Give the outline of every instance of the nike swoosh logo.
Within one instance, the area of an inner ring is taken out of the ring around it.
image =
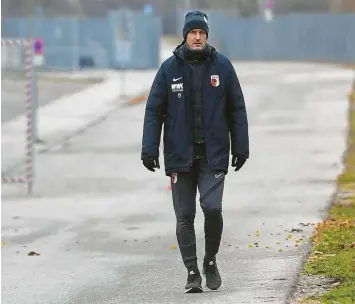
[[[173,80],[174,82],[179,80],[183,78],[181,77],[179,78],[173,78]]]
[[[216,179],[220,177],[223,173],[219,173],[221,174],[215,174],[215,177]]]

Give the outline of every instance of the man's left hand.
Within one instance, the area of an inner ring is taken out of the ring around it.
[[[232,162],[232,167],[236,167],[235,170],[236,171],[240,170],[243,166],[245,163],[247,159],[248,158],[242,155],[233,155]]]

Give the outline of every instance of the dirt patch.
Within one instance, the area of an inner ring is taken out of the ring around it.
[[[126,103],[129,105],[134,105],[139,104],[145,102],[146,102],[146,101],[148,97],[148,93],[142,93],[142,94],[135,96],[129,99],[130,100]]]
[[[309,300],[313,302],[305,302],[305,298],[318,298],[335,287],[338,286],[341,281],[339,278],[335,278],[315,275],[305,275],[300,277],[300,279],[295,291],[294,296],[295,300],[291,301],[290,304],[309,303],[321,303],[315,300]],[[303,303],[301,300],[301,303],[299,299],[303,299]]]

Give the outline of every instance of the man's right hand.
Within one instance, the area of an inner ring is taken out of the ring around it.
[[[155,172],[155,170],[154,168],[160,169],[159,158],[155,156],[153,157],[149,157],[149,156],[143,159],[143,165],[150,171]]]

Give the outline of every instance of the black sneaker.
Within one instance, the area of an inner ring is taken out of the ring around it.
[[[185,293],[199,293],[203,292],[202,286],[201,285],[202,283],[202,279],[200,274],[199,271],[190,270],[188,273],[187,283],[186,284],[185,289]]]
[[[208,262],[205,261],[203,265],[203,273],[206,278],[206,287],[211,290],[216,290],[220,288],[222,284],[221,277],[220,275],[215,261],[212,260]]]

